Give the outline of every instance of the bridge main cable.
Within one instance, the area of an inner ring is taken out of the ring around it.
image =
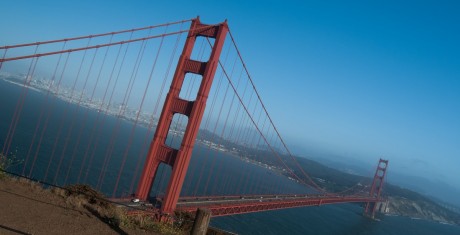
[[[147,40],[180,34],[190,31],[190,29],[184,29],[186,30],[181,30],[168,33],[159,34],[157,35],[122,41],[114,42],[113,43],[101,44],[85,47],[76,48],[51,52],[34,54],[30,55],[14,57],[0,59],[0,63],[11,61],[24,59],[35,58],[59,54],[69,53],[79,51],[94,49],[111,46],[124,44]],[[217,25],[206,25],[208,26],[198,27],[194,30],[206,30],[216,26]]]
[[[144,27],[118,31],[91,35],[69,38],[54,40],[44,41],[32,43],[19,44],[8,46],[0,46],[0,50],[3,49],[7,50],[8,49],[22,47],[26,47],[30,46],[47,44],[63,42],[67,42],[77,40],[92,38],[107,36],[132,32],[140,31],[173,25],[188,22],[194,20],[192,19],[186,19],[188,20],[184,20],[166,23],[152,26],[148,26]]]

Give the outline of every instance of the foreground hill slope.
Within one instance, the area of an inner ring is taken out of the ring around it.
[[[43,189],[40,184],[16,178],[3,177],[0,181],[0,234],[64,234],[68,235],[77,234],[108,234],[155,234],[157,233],[127,228],[120,228],[115,221],[109,218],[115,218],[115,214],[110,215],[109,210],[104,210],[105,205],[89,206],[88,202],[84,197],[66,195],[64,190],[59,189],[47,190]],[[97,210],[94,208],[101,208]]]

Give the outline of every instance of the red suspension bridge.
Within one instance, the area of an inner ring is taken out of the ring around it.
[[[8,162],[11,170],[25,176],[56,185],[89,184],[113,198],[137,198],[153,214],[171,216],[177,210],[193,212],[199,207],[209,208],[214,216],[220,216],[288,208],[343,203],[365,203],[365,213],[372,216],[378,208],[388,161],[380,159],[373,180],[367,185],[362,182],[340,192],[328,192],[322,184],[324,180],[310,177],[290,151],[272,120],[258,92],[233,36],[226,22],[213,25],[202,24],[197,18],[153,26],[86,36],[0,47],[0,78],[4,87],[1,105],[0,143],[2,147],[2,161]]]

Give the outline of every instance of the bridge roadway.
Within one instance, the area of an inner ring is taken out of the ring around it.
[[[197,208],[202,207],[210,209],[213,217],[239,214],[288,208],[311,206],[318,206],[330,204],[366,202],[375,202],[380,201],[376,198],[367,196],[348,196],[326,195],[256,195],[254,196],[231,196],[209,197],[188,197],[180,198],[177,204],[177,209],[182,211],[195,212]]]
[[[213,217],[232,215],[256,212],[281,209],[298,207],[315,206],[344,203],[356,203],[377,202],[382,200],[377,198],[363,195],[344,196],[334,195],[316,195],[312,194],[304,195],[271,195],[217,196],[189,197],[180,197],[177,203],[177,210],[187,212],[194,213],[199,208],[208,208],[212,213]],[[128,204],[131,207],[137,207],[146,209],[152,211],[157,211],[154,205],[140,201],[141,202],[132,202]],[[162,198],[157,198],[157,205],[162,203]]]

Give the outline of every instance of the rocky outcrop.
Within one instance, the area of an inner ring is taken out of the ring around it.
[[[403,197],[392,196],[388,198],[388,205],[385,214],[389,214],[421,219],[432,220],[438,222],[454,224],[460,224],[460,219],[457,217],[453,217],[452,214],[447,211],[436,204],[426,201],[418,200],[420,201],[414,201]]]

